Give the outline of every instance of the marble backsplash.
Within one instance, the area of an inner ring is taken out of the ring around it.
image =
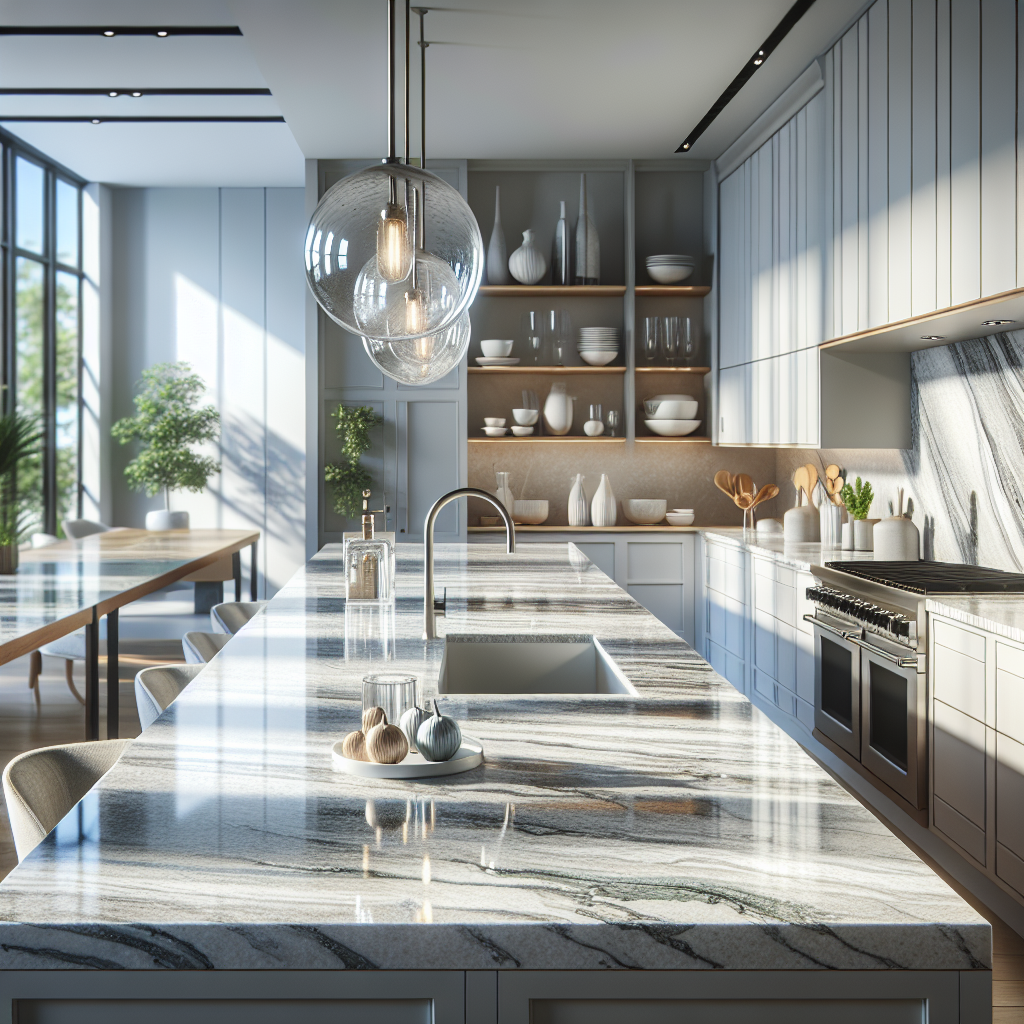
[[[796,466],[809,461],[822,467],[833,462],[843,466],[851,480],[858,475],[871,481],[875,494],[871,517],[886,517],[890,500],[895,503],[899,486],[914,502],[913,518],[922,532],[924,557],[944,561],[973,563],[1018,571],[1024,570],[1024,347],[1024,331],[1016,331],[913,353],[912,360],[913,398],[913,448],[908,450],[814,450],[780,449],[777,453],[777,481],[788,480]],[[782,495],[791,501],[792,491],[786,487]]]

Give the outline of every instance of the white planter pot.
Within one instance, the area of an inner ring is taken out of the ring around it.
[[[859,551],[873,551],[873,533],[874,525],[880,520],[876,519],[854,520],[854,550]]]
[[[189,513],[185,511],[171,511],[166,509],[147,512],[146,521],[146,529],[154,531],[189,530]]]

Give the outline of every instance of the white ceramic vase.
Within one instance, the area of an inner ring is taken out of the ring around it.
[[[579,213],[576,229],[576,259],[574,283],[578,285],[595,285],[600,283],[600,244],[596,223],[591,214],[586,183],[586,174],[581,174]]]
[[[523,244],[509,256],[508,264],[510,273],[515,280],[524,285],[533,285],[539,282],[544,276],[547,270],[547,262],[545,257],[535,245],[532,229],[527,229],[523,234]]]
[[[607,475],[602,473],[600,482],[591,503],[591,524],[596,527],[610,527],[615,525],[617,517],[617,500]]]
[[[497,487],[495,495],[498,499],[505,507],[508,512],[512,514],[514,507],[514,498],[509,485],[510,472],[496,471],[496,475]]]
[[[846,520],[842,526],[842,550],[846,551],[850,551],[854,550],[854,519],[848,515]]]
[[[571,488],[568,500],[568,521],[570,526],[590,526],[590,504],[583,483],[584,479],[583,474],[577,474]]]
[[[505,285],[510,283],[506,244],[500,217],[500,186],[496,186],[495,203],[495,219],[488,247],[486,263],[487,280],[490,285]]]
[[[147,513],[145,524],[146,529],[152,531],[189,530],[189,513],[185,511],[170,511],[168,508]]]
[[[554,383],[545,401],[543,413],[545,426],[552,435],[559,436],[567,434],[572,427],[573,413],[572,399],[566,393],[564,384]]]
[[[877,523],[872,533],[872,541],[875,561],[920,561],[920,536],[917,526],[906,516],[892,516]]]
[[[820,535],[820,526],[818,510],[812,505],[803,505],[787,510],[784,515],[784,543],[815,543],[819,541]]]
[[[820,542],[824,547],[833,548],[841,548],[844,507],[833,504],[826,496],[822,501],[819,507],[819,526]]]
[[[873,529],[878,520],[864,519],[854,520],[854,550],[859,551],[873,551]]]

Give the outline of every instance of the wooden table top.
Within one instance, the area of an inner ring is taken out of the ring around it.
[[[260,539],[258,530],[203,530],[154,532],[132,529],[119,529],[20,553],[19,571],[13,575],[0,575],[0,664],[15,659],[92,621],[93,609],[101,616],[157,590]]]

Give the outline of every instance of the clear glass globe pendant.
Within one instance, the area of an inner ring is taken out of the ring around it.
[[[311,218],[305,242],[305,262],[308,282],[318,303],[331,318],[348,331],[368,338],[400,341],[438,335],[454,326],[476,296],[483,270],[483,242],[475,216],[461,194],[437,176],[412,165],[390,162],[354,173],[327,190]],[[416,246],[415,206],[422,208],[422,247]]]
[[[373,363],[386,375],[402,383],[410,385],[427,385],[441,379],[461,363],[468,348],[471,334],[470,314],[464,312],[453,326],[437,334],[409,340],[363,338],[364,348]]]

